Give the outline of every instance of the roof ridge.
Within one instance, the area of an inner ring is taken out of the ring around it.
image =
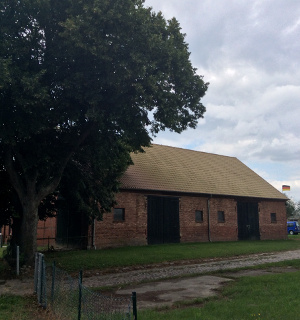
[[[159,144],[155,143],[151,143],[149,147],[143,147],[145,148],[149,148],[153,145],[154,146],[168,147],[169,148],[180,149],[186,151],[201,153],[205,154],[214,155],[222,157],[234,158],[239,160],[240,161],[236,156],[223,155],[215,153],[203,151],[191,149],[189,149],[181,147],[177,147],[166,145]]]

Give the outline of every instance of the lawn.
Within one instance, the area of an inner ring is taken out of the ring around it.
[[[126,247],[100,250],[68,251],[59,251],[46,253],[46,261],[49,262],[55,261],[59,267],[69,272],[77,272],[81,270],[104,269],[108,268],[125,267],[136,265],[144,265],[182,260],[206,259],[245,255],[255,253],[271,252],[300,249],[300,241],[296,241],[298,237],[287,240],[269,241],[245,241],[229,242],[207,243],[188,243],[144,246],[132,247]]]
[[[30,299],[26,298],[17,296],[5,295],[1,295],[0,298],[0,319],[11,320],[31,320],[32,318],[29,311],[27,307]]]
[[[297,319],[298,296],[300,277],[300,271],[297,272],[259,276],[255,277],[243,277],[236,281],[228,285],[220,292],[219,297],[209,299],[191,307],[160,311],[147,310],[145,311],[139,311],[138,315],[140,319],[147,320],[186,320],[198,320],[202,319],[209,320],[257,320],[266,320]]]

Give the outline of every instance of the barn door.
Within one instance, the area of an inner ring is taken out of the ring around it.
[[[258,203],[254,202],[238,202],[237,206],[238,220],[238,236],[239,240],[260,240],[259,226],[258,207]]]
[[[148,229],[147,233],[148,237],[148,244],[176,243],[180,241],[179,214],[179,198],[170,197],[148,196]]]

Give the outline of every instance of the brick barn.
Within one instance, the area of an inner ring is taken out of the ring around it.
[[[242,163],[237,158],[153,144],[150,148],[145,148],[145,152],[131,155],[134,165],[129,167],[121,180],[121,191],[116,198],[118,203],[111,213],[104,214],[103,221],[95,221],[90,230],[91,238],[89,245],[98,248],[127,245],[138,245],[187,242],[286,239],[286,209],[285,204],[287,197]]]

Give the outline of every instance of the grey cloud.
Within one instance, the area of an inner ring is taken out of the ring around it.
[[[178,18],[183,30],[187,35],[186,40],[189,44],[192,63],[210,84],[208,91],[202,102],[208,108],[204,119],[200,122],[196,130],[189,130],[178,136],[171,133],[160,133],[155,142],[194,149],[237,157],[243,161],[251,161],[259,164],[269,162],[271,170],[265,164],[264,169],[268,177],[280,185],[279,180],[284,177],[294,183],[300,193],[300,133],[299,129],[300,105],[300,2],[293,0],[268,0],[264,1],[234,0],[185,0],[145,0],[157,10],[161,9],[168,18],[174,16]],[[275,170],[276,165],[281,169]]]

